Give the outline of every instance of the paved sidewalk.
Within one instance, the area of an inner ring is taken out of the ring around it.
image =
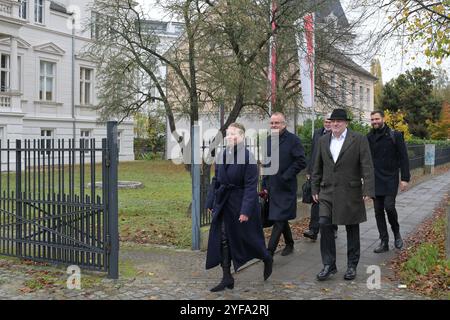
[[[263,266],[261,262],[252,263],[235,275],[235,288],[221,293],[210,293],[209,289],[217,283],[221,276],[220,267],[205,271],[205,252],[193,252],[189,250],[175,250],[170,248],[140,247],[132,247],[122,246],[121,251],[121,279],[117,281],[103,279],[89,286],[84,286],[82,290],[68,290],[62,285],[29,293],[22,293],[25,282],[30,280],[30,273],[24,271],[26,267],[13,265],[6,260],[0,260],[0,299],[193,299],[372,299],[425,299],[398,287],[399,283],[392,282],[388,277],[392,274],[386,263],[395,256],[392,232],[390,232],[390,251],[382,254],[373,254],[373,249],[379,243],[373,208],[367,211],[368,221],[360,225],[361,239],[361,255],[357,278],[353,281],[345,281],[343,277],[346,267],[346,235],[344,226],[339,227],[337,246],[337,261],[338,273],[325,282],[319,282],[314,279],[322,266],[318,241],[314,242],[304,239],[296,241],[294,254],[284,257],[276,253],[272,276],[267,282],[263,281]],[[430,215],[450,188],[450,171],[422,183],[397,196],[397,206],[401,231],[404,238],[425,218]],[[366,283],[370,274],[366,273],[367,266],[380,266],[382,280],[380,289],[368,289]],[[62,269],[56,269],[59,273],[63,283],[66,276]]]

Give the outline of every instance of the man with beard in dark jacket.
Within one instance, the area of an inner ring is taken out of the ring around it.
[[[373,250],[376,253],[381,253],[389,250],[389,236],[384,212],[386,211],[388,219],[393,232],[395,241],[394,244],[397,249],[401,249],[404,243],[401,238],[397,212],[395,206],[395,201],[399,185],[399,168],[400,170],[400,190],[405,191],[410,180],[409,161],[406,146],[402,134],[389,128],[384,121],[384,111],[373,111],[371,114],[371,124],[373,128],[367,135],[374,165],[375,175],[375,192],[374,207],[376,220],[381,242],[379,246]]]

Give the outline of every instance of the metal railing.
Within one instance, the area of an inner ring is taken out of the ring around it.
[[[0,163],[4,162],[3,172],[0,172],[0,254],[39,261],[68,265],[76,265],[82,268],[107,271],[110,278],[118,278],[118,263],[116,259],[118,254],[117,163],[117,123],[109,124],[107,138],[101,140],[101,146],[96,146],[96,139],[90,139],[87,145],[85,139],[80,139],[78,148],[73,140],[51,140],[47,139],[29,140],[15,140],[14,144],[8,140],[5,147],[0,147]],[[96,179],[102,179],[102,191],[96,189]],[[101,163],[96,162],[100,154]]]

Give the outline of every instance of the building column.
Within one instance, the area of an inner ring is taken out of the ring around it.
[[[18,67],[18,57],[17,40],[15,37],[11,36],[11,44],[10,65],[10,91],[14,93],[18,92],[19,90]]]
[[[11,109],[14,112],[22,112],[21,103],[21,94],[19,91],[19,78],[18,53],[17,38],[12,36],[11,37],[10,66],[10,87]]]
[[[35,22],[35,14],[34,10],[35,10],[34,0],[29,0],[28,3],[28,19],[29,23],[34,24]]]

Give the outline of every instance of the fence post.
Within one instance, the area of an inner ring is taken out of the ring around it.
[[[191,127],[191,161],[192,183],[192,246],[192,250],[200,250],[200,210],[201,206],[200,203],[201,199],[200,180],[200,165],[201,161],[200,156],[200,136],[199,126],[197,123]]]
[[[118,267],[119,257],[119,242],[118,219],[118,145],[117,136],[118,138],[117,121],[107,121],[107,148],[109,163],[107,170],[109,179],[108,184],[108,224],[110,248],[109,247],[108,274],[108,278],[114,279],[118,279],[119,273]]]
[[[16,249],[16,256],[22,256],[22,226],[23,222],[22,217],[22,213],[21,190],[21,158],[22,160],[21,153],[21,140],[16,140],[16,179],[15,183],[16,183],[15,189],[16,195]]]
[[[424,162],[425,167],[424,168],[425,174],[432,174],[434,173],[435,159],[435,145],[433,144],[426,144],[425,147],[425,164]]]

